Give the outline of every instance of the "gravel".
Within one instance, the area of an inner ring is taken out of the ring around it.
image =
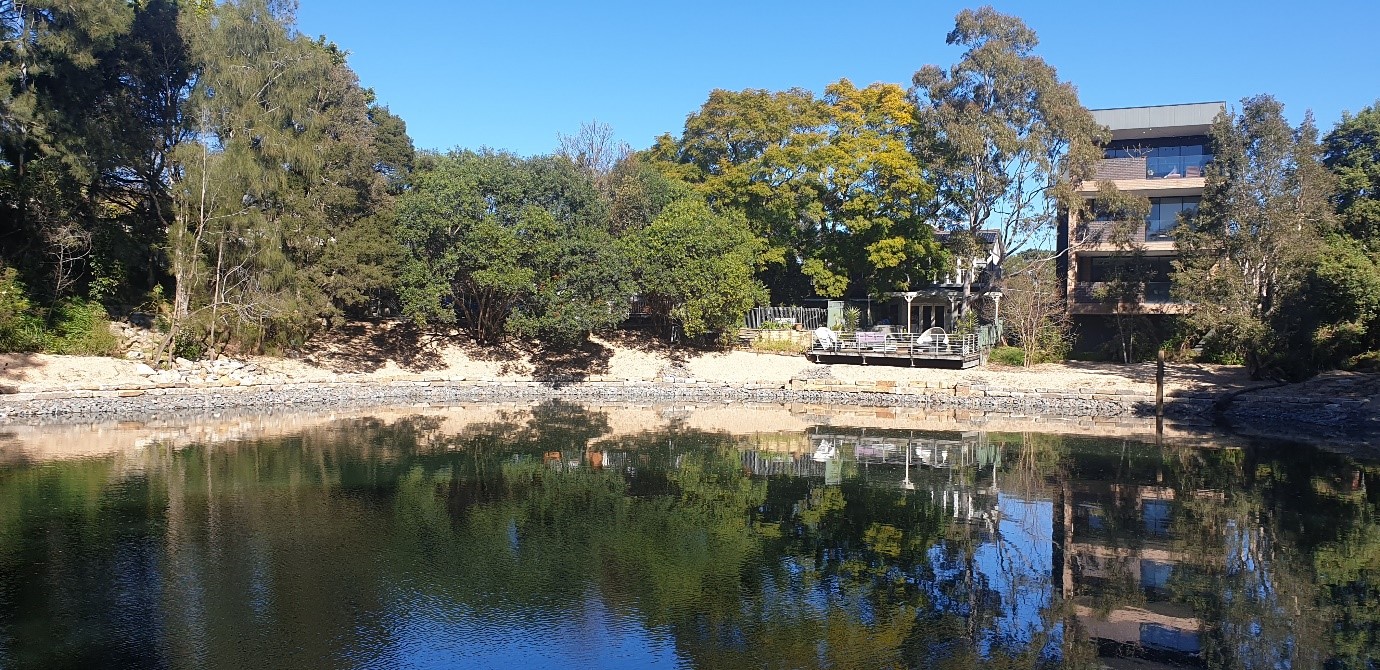
[[[930,395],[906,395],[883,392],[819,391],[715,385],[684,380],[677,382],[634,382],[621,385],[535,382],[472,385],[370,384],[305,385],[295,388],[254,387],[230,389],[200,389],[195,392],[156,394],[152,391],[133,397],[82,397],[41,399],[0,403],[0,419],[65,415],[141,418],[160,413],[261,407],[266,408],[288,407],[311,408],[363,407],[393,404],[558,399],[627,401],[653,403],[675,401],[790,403],[794,402],[877,407],[927,406],[936,408],[1033,413],[1066,416],[1091,416],[1110,417],[1145,413],[1136,403],[1063,396],[986,397],[945,395],[942,389]]]

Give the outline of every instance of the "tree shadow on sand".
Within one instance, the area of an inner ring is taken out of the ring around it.
[[[584,381],[590,376],[608,374],[610,367],[610,362],[615,352],[613,348],[596,341],[587,339],[574,345],[558,346],[539,343],[531,345],[527,352],[533,364],[533,379],[557,383]]]
[[[0,353],[0,393],[14,392],[17,383],[27,379],[27,371],[41,369],[44,365],[37,355],[29,353]]]
[[[1243,368],[1231,366],[1208,366],[1192,363],[1166,363],[1165,380],[1167,385],[1190,388],[1229,388],[1251,384]],[[1156,377],[1156,364],[1152,362],[1128,364],[1097,362],[1070,361],[1063,364],[1067,369],[1088,373],[1128,379],[1135,382],[1154,384]]]
[[[506,340],[497,344],[474,341],[463,331],[425,329],[411,322],[350,322],[319,334],[312,341],[307,361],[337,373],[370,373],[383,368],[390,359],[405,370],[416,373],[446,369],[448,363],[444,355],[447,349],[457,350],[471,360],[499,363],[500,374],[530,376],[536,380],[556,383],[585,381],[590,377],[609,373],[611,361],[618,348],[652,354],[666,359],[672,364],[682,364],[699,354],[717,349],[692,343],[672,343],[647,331],[628,330],[602,334],[597,338],[568,343],[538,340]]]
[[[400,367],[411,372],[421,372],[441,369],[446,366],[440,351],[449,340],[445,335],[421,329],[411,322],[377,323],[351,322],[318,335],[313,345],[324,354],[314,362],[336,373],[368,373],[383,368],[390,359]]]

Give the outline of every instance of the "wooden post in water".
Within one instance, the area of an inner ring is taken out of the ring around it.
[[[1157,354],[1156,383],[1156,414],[1157,418],[1162,418],[1164,414],[1164,389],[1165,367],[1165,354],[1163,349],[1160,349]]]

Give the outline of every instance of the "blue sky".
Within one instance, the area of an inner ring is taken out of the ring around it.
[[[687,114],[697,110],[713,88],[821,89],[844,76],[861,85],[881,81],[909,84],[912,73],[927,62],[949,66],[962,52],[943,43],[957,11],[977,4],[936,0],[766,3],[753,1],[528,3],[523,2],[299,0],[298,28],[307,35],[325,35],[351,52],[350,62],[365,85],[406,122],[418,148],[492,147],[529,155],[553,151],[559,133],[573,134],[585,120],[607,123],[634,148],[646,147],[662,132],[680,133]],[[1022,17],[1041,37],[1040,54],[1077,87],[1089,108],[1222,100],[1234,103],[1257,92],[1276,95],[1296,122],[1311,108],[1325,133],[1346,110],[1356,111],[1380,99],[1380,2],[1360,0],[1278,1],[1138,1],[1035,0],[991,3],[1001,11]]]

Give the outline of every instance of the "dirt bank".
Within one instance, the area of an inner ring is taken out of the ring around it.
[[[1100,363],[1046,364],[1027,369],[993,365],[965,371],[871,365],[817,365],[804,358],[744,351],[708,352],[672,347],[641,337],[596,339],[576,351],[549,351],[537,346],[496,348],[363,324],[352,324],[314,342],[311,348],[291,358],[250,357],[213,363],[182,361],[172,370],[155,370],[137,360],[0,353],[0,417],[92,413],[131,416],[160,411],[265,407],[283,403],[329,407],[408,402],[463,402],[550,397],[657,402],[698,399],[715,402],[828,402],[866,406],[922,405],[967,410],[1081,417],[1144,415],[1154,407],[1154,364],[1120,365]],[[1248,430],[1308,434],[1316,427],[1360,437],[1380,433],[1374,399],[1380,392],[1380,377],[1332,373],[1305,384],[1243,393],[1220,416]],[[1239,367],[1172,363],[1167,367],[1166,390],[1172,414],[1213,420],[1212,402],[1223,395],[1255,387]]]

